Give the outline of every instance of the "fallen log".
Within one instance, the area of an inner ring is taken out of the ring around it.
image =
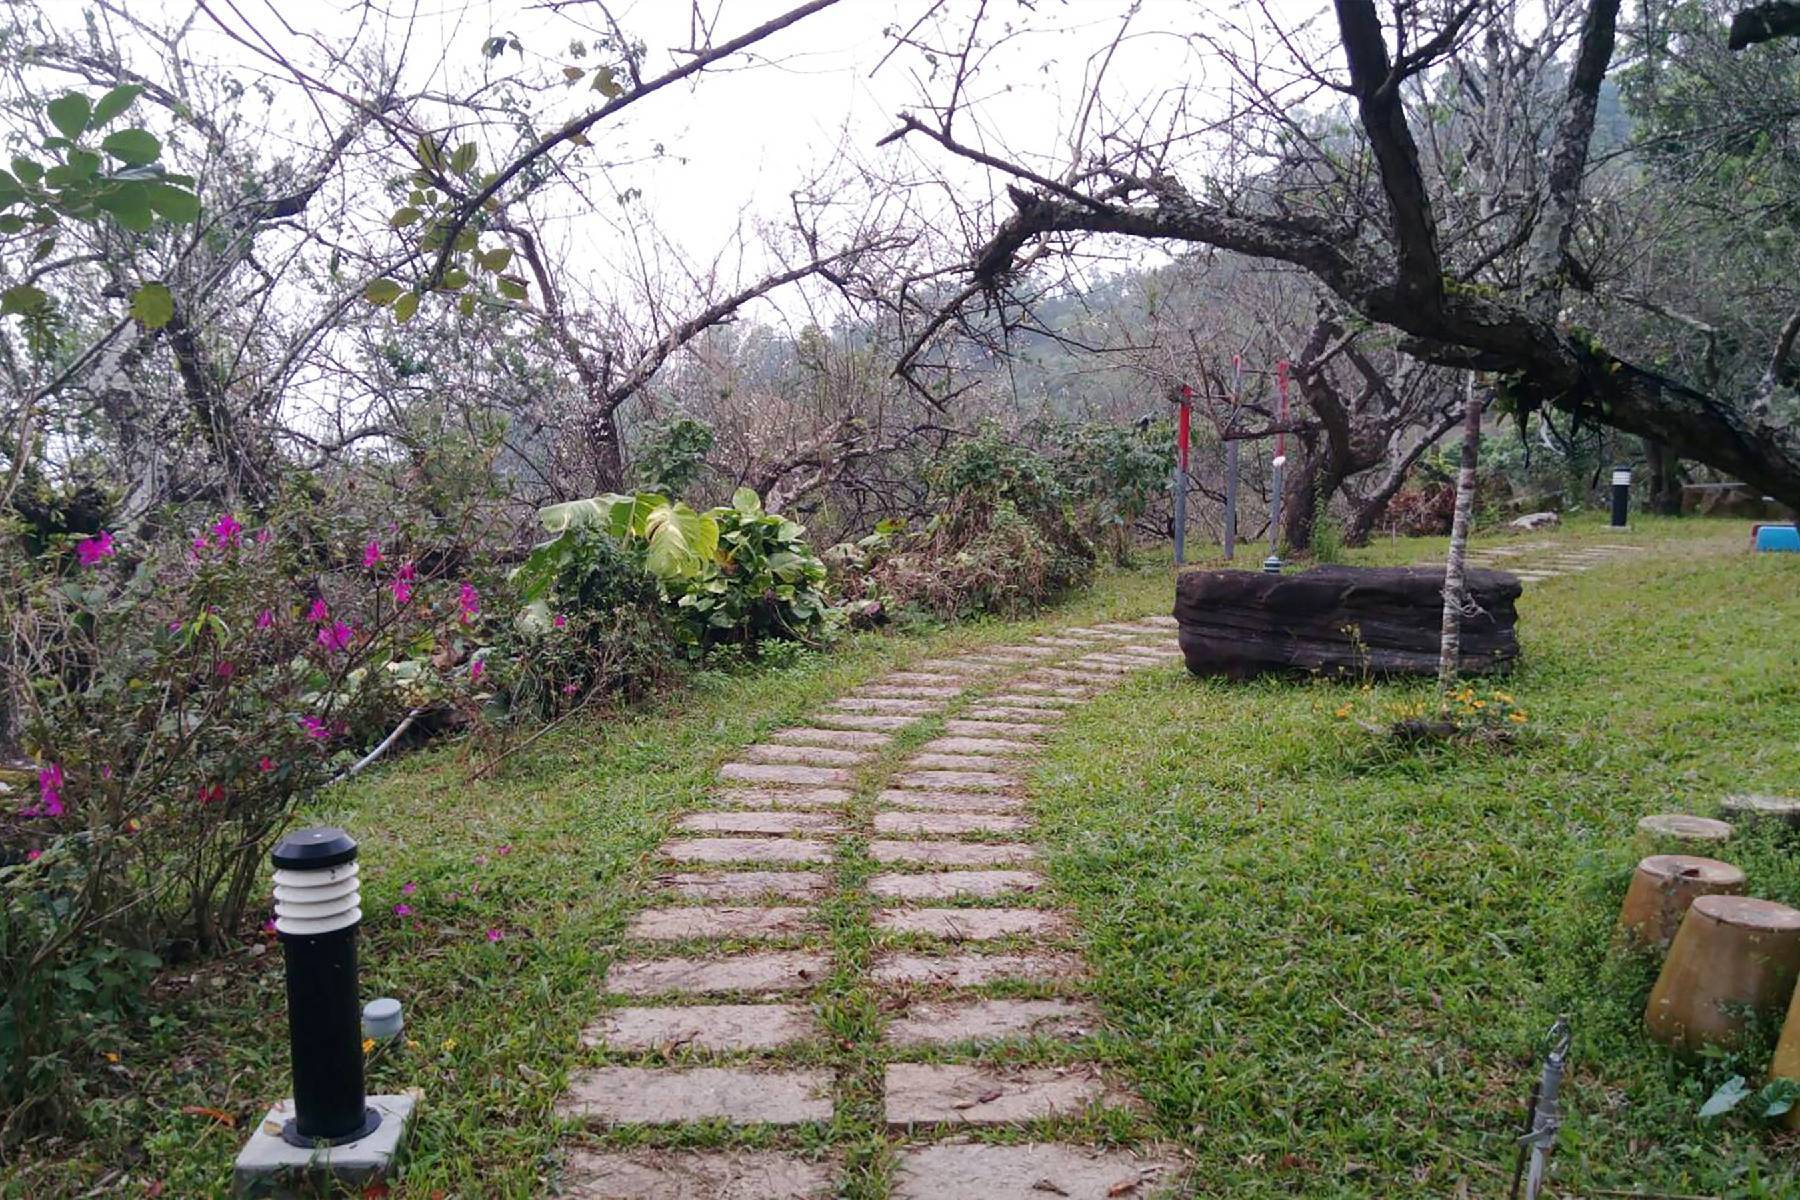
[[[1285,576],[1233,570],[1191,571],[1178,576],[1174,614],[1179,623],[1179,642],[1189,670],[1196,675],[1243,678],[1271,671],[1334,675],[1436,675],[1440,645],[1443,571],[1436,568],[1366,568],[1331,565]],[[1476,675],[1506,671],[1518,654],[1515,604],[1522,586],[1509,572],[1470,568],[1466,573],[1471,612],[1465,615],[1462,636],[1463,671]]]

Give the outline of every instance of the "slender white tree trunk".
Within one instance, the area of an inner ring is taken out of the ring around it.
[[[1445,569],[1439,678],[1440,686],[1447,689],[1454,684],[1461,666],[1461,622],[1467,603],[1465,568],[1466,550],[1475,494],[1482,406],[1472,371],[1467,378],[1462,443],[1452,528]]]

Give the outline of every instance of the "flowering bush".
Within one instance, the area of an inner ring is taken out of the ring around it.
[[[1356,701],[1346,702],[1333,712],[1337,719],[1355,721],[1360,727],[1402,743],[1447,742],[1502,744],[1512,743],[1531,720],[1528,713],[1508,691],[1484,690],[1465,685],[1431,700],[1391,701],[1383,703],[1381,722],[1358,718]]]
[[[104,986],[129,997],[137,975],[158,960],[212,950],[239,931],[268,846],[303,798],[346,766],[397,714],[447,686],[430,664],[456,662],[480,617],[475,587],[433,580],[398,548],[406,539],[395,529],[387,547],[366,528],[333,524],[309,509],[248,526],[236,513],[215,514],[180,544],[170,540],[141,548],[111,531],[96,532],[34,555],[19,538],[0,548],[0,602],[12,639],[4,664],[13,742],[38,764],[29,794],[0,807],[0,988],[0,1102],[20,1105],[48,1092],[75,1028],[46,1018],[59,994]]]

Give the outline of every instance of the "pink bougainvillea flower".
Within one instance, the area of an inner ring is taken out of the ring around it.
[[[371,539],[365,546],[362,557],[362,566],[366,569],[372,569],[380,563],[383,558],[379,542]]]
[[[319,740],[325,739],[330,731],[326,722],[317,716],[308,715],[299,718],[299,723],[309,737]]]
[[[75,548],[79,564],[85,567],[94,566],[116,553],[112,534],[103,530],[77,543]]]
[[[417,884],[413,881],[408,881],[402,885],[401,891],[403,895],[410,896],[416,893],[417,889]]]
[[[113,777],[113,767],[109,764],[103,764],[100,770],[100,775],[103,780],[110,781]]]
[[[496,848],[496,855],[503,857],[509,855],[512,851],[510,844],[504,844]]]
[[[474,864],[478,867],[485,867],[488,863],[490,858],[485,854],[477,854],[474,858]]]
[[[259,545],[267,544],[273,537],[273,533],[271,528],[265,526],[258,531],[254,537],[254,541]]]
[[[317,638],[318,644],[331,652],[340,652],[346,649],[354,637],[355,631],[352,626],[338,619],[328,626],[320,628]]]
[[[480,682],[485,670],[485,662],[481,659],[476,659],[471,663],[470,670],[470,681],[472,685]]]
[[[197,802],[203,805],[217,803],[223,800],[225,796],[224,789],[218,784],[202,785],[197,791]]]
[[[502,930],[498,928],[489,928],[486,933],[486,938],[489,943],[496,943],[502,940],[504,934]]]
[[[307,616],[308,621],[315,624],[322,623],[330,617],[329,609],[323,598],[319,597],[314,599],[308,611]]]
[[[216,665],[215,672],[219,677],[228,679],[234,674],[235,668],[234,663],[230,660],[222,660]]]
[[[261,930],[264,934],[274,935],[278,930],[274,918],[268,918],[262,923]]]
[[[465,582],[460,585],[458,602],[461,616],[461,621],[466,624],[471,622],[480,614],[480,596],[478,590],[469,583]]]
[[[205,530],[196,534],[191,544],[191,548],[195,556],[212,548],[212,541],[210,536]]]
[[[36,862],[42,855],[42,851],[34,848],[27,851],[26,858],[28,862]]]
[[[554,628],[561,629],[566,627],[567,623],[567,619],[565,615],[559,613],[554,616],[552,623]]]
[[[561,690],[566,695],[575,695],[579,690],[579,686],[572,682],[563,686]]]
[[[273,610],[265,607],[258,614],[255,624],[259,630],[268,630],[275,624],[275,616]]]
[[[265,755],[260,758],[258,765],[259,772],[268,773],[276,771],[277,765],[271,757]]]
[[[393,906],[393,911],[396,916],[404,917],[412,915],[413,909],[407,904],[401,903]]]
[[[65,812],[61,794],[64,787],[64,774],[60,763],[53,762],[38,770],[39,803],[23,812],[24,816],[61,816]]]
[[[215,522],[211,528],[212,536],[216,538],[221,549],[237,542],[243,527],[232,513],[223,513]]]

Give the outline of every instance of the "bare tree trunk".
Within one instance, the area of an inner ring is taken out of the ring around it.
[[[1678,516],[1681,510],[1680,458],[1665,444],[1652,438],[1643,438],[1642,443],[1650,473],[1650,509],[1659,515]]]
[[[1446,689],[1454,683],[1460,669],[1461,623],[1466,604],[1465,557],[1475,495],[1482,406],[1471,372],[1466,385],[1464,424],[1453,523],[1445,569],[1439,683]]]

